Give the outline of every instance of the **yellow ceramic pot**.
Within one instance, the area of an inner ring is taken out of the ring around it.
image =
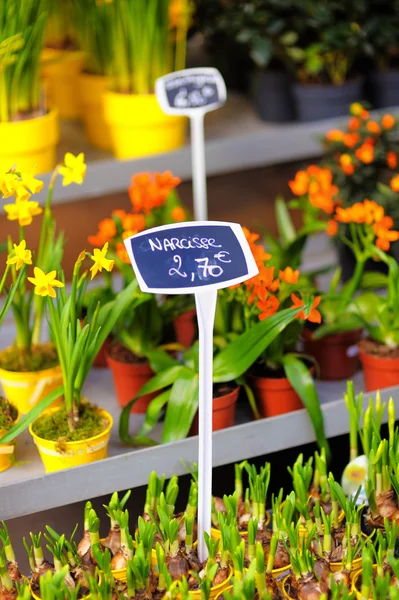
[[[161,153],[175,150],[183,146],[185,140],[186,118],[166,115],[160,107],[155,94],[141,95],[120,94],[106,91],[105,98],[105,119],[110,128],[113,151],[116,158],[126,159]]]
[[[56,164],[56,146],[59,140],[59,127],[58,114],[56,110],[52,110],[45,115],[25,120],[0,123],[0,172],[7,172],[15,163],[20,171],[25,172],[35,170],[39,175],[53,170]]]
[[[284,598],[285,598],[288,600],[293,600],[291,596],[290,597],[286,590],[285,584],[288,579],[289,575],[286,575],[288,576],[284,578],[281,584],[281,590],[283,594]]]
[[[31,410],[37,403],[49,393],[62,385],[62,376],[61,367],[58,365],[52,368],[34,372],[18,372],[8,371],[0,368],[0,380],[6,397],[18,410],[20,414],[25,414]],[[60,401],[56,400],[52,406],[58,405]]]
[[[230,585],[228,587],[218,593],[215,599],[216,600],[221,599],[222,597],[225,592],[229,592],[231,593],[233,589],[233,587],[234,586]]]
[[[34,422],[29,426],[29,430],[38,449],[46,472],[52,472],[94,462],[107,457],[107,452],[111,429],[113,424],[112,416],[106,410],[100,410],[100,415],[104,417],[108,420],[108,425],[103,432],[86,440],[65,443],[62,452],[57,448],[57,442],[46,440],[36,435],[33,430]],[[58,408],[53,408],[43,414],[56,412]]]
[[[0,444],[0,472],[6,471],[8,469],[12,467],[15,462],[15,440],[7,444]],[[14,426],[17,423],[20,417],[19,412],[18,415],[14,422]],[[0,439],[7,432],[3,431],[0,431]]]
[[[82,69],[84,54],[78,51],[73,51],[44,48],[41,56],[42,68],[42,73],[47,94],[47,100],[49,105],[58,109],[61,119],[72,120],[80,119],[81,113],[79,94],[77,93],[80,73]]]
[[[93,146],[100,149],[106,150],[110,150],[112,146],[109,127],[105,120],[104,113],[104,95],[107,89],[107,78],[102,76],[82,73],[79,78],[79,86],[82,116],[86,135]]]

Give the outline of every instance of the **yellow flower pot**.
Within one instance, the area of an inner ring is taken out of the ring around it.
[[[220,596],[226,589],[231,587],[231,579],[233,575],[233,569],[230,568],[229,574],[225,581],[218,585],[211,588],[209,598],[213,600]],[[194,600],[200,600],[201,596],[201,590],[194,590],[189,592],[189,596]],[[180,593],[176,598],[181,598]]]
[[[8,371],[0,368],[0,381],[6,397],[18,410],[20,414],[25,414],[31,410],[37,403],[49,393],[62,385],[62,376],[61,367],[58,365],[52,368],[34,372],[18,372]],[[61,400],[56,400],[53,404],[54,407],[59,404]]]
[[[106,123],[104,113],[104,95],[107,89],[107,78],[97,75],[92,75],[81,73],[79,79],[79,86],[82,116],[87,138],[94,147],[105,150],[110,150],[112,147],[111,136],[108,124]]]
[[[72,120],[80,119],[81,113],[80,98],[77,92],[80,73],[82,69],[84,54],[78,51],[73,51],[45,48],[42,52],[41,56],[42,68],[42,73],[46,88],[48,105],[57,108],[61,119]]]
[[[16,443],[15,440],[7,444],[0,444],[0,472],[5,471],[12,467],[15,462],[15,445]],[[17,423],[20,417],[20,412],[14,422],[14,426]],[[6,432],[0,430],[0,439]]]
[[[291,596],[290,597],[286,590],[285,584],[289,576],[288,574],[283,580],[281,584],[281,590],[283,594],[284,598],[285,598],[288,600],[293,600]]]
[[[56,162],[56,146],[59,140],[59,127],[58,114],[56,110],[52,110],[45,115],[25,120],[0,123],[0,173],[7,172],[15,163],[21,172],[34,171],[39,174],[46,173],[54,169]]]
[[[110,128],[113,151],[116,158],[123,159],[141,157],[175,150],[183,146],[185,140],[186,118],[166,115],[161,109],[156,98],[155,94],[141,95],[120,94],[106,91],[105,98],[105,119]]]
[[[57,442],[46,440],[36,435],[33,430],[34,422],[29,426],[29,430],[38,449],[46,472],[52,472],[98,461],[107,457],[108,444],[113,423],[112,417],[106,410],[100,410],[100,415],[108,419],[108,425],[103,432],[86,440],[71,442],[65,442],[62,453],[57,447]],[[53,408],[43,414],[57,411],[57,408]]]
[[[222,599],[224,593],[227,592],[231,593],[233,589],[233,587],[234,586],[230,585],[228,587],[219,592],[215,598],[215,600],[221,600],[221,597]]]

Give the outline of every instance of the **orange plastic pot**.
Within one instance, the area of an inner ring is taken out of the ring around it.
[[[305,328],[303,331],[304,353],[315,358],[320,370],[320,378],[323,380],[329,380],[333,381],[350,378],[355,374],[358,366],[358,355],[357,344],[360,340],[362,336],[362,330],[360,329],[335,334],[318,339],[313,339],[312,331]]]
[[[302,402],[287,378],[271,378],[255,376],[250,376],[250,383],[255,396],[258,407],[263,417],[270,417],[291,412],[303,408]]]
[[[365,385],[365,391],[372,391],[389,387],[399,385],[399,358],[385,358],[366,353],[360,349],[359,352],[359,356],[363,369]]]
[[[143,385],[149,381],[154,374],[148,362],[132,363],[126,363],[116,360],[110,356],[109,349],[106,350],[106,358],[108,365],[112,371],[115,389],[118,403],[123,408],[135,397]],[[154,393],[143,396],[132,406],[131,413],[146,413],[149,402],[158,394]]]
[[[176,341],[185,348],[189,348],[194,341],[197,333],[196,316],[196,310],[192,310],[184,313],[175,318],[173,322],[176,337]]]
[[[236,403],[238,399],[240,389],[239,385],[229,393],[219,397],[213,398],[213,423],[212,430],[215,431],[221,430],[234,425],[235,421]],[[198,435],[198,412],[194,419],[190,432],[193,435]]]

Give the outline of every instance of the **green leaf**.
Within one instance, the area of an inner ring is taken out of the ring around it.
[[[283,240],[285,244],[287,244],[294,241],[297,234],[286,204],[282,196],[278,196],[275,201],[275,211],[277,223],[279,234]]]
[[[146,413],[145,420],[139,431],[137,435],[142,436],[147,435],[155,426],[159,419],[160,414],[162,409],[169,400],[171,393],[171,389],[168,389],[160,394],[149,403]]]
[[[129,421],[131,408],[137,400],[136,398],[128,404],[121,412],[119,424],[119,435],[122,442],[128,444],[137,446],[144,445],[156,445],[156,442],[155,442],[146,436],[155,426],[159,418],[163,406],[168,402],[171,392],[170,388],[160,394],[150,402],[146,412],[145,420],[137,434],[133,438],[129,434]]]
[[[363,321],[359,316],[355,315],[348,315],[344,317],[346,318],[339,319],[339,321],[335,323],[327,324],[323,324],[314,331],[312,335],[313,339],[321,339],[326,336],[344,332],[352,331],[363,327]]]
[[[199,391],[198,376],[187,369],[175,383],[172,388],[166,412],[162,438],[162,442],[166,443],[183,439],[187,436],[198,408],[198,395]]]
[[[5,444],[10,442],[20,434],[37,418],[58,398],[63,395],[64,389],[62,385],[48,394],[39,402],[11,428],[0,440],[0,444]]]
[[[267,66],[272,56],[272,42],[268,39],[257,36],[253,38],[251,46],[250,55],[252,59],[259,67],[263,68]]]
[[[192,372],[183,365],[177,365],[160,372],[155,375],[146,383],[141,387],[136,397],[137,399],[144,395],[156,392],[165,388],[175,383],[175,382],[184,370]]]
[[[294,31],[288,31],[281,36],[280,35],[279,41],[284,45],[291,46],[297,42],[298,38],[298,33]]]
[[[213,366],[214,382],[217,383],[227,382],[235,380],[245,373],[255,362],[264,351],[271,343],[295,318],[301,310],[301,308],[292,309],[290,308],[278,312],[263,321],[259,322],[248,330],[236,338],[227,348],[223,350],[215,357]],[[307,304],[305,300],[305,310]]]
[[[166,352],[160,349],[156,349],[148,352],[146,352],[146,357],[150,363],[152,369],[156,374],[170,367],[177,366],[179,365],[178,361],[174,359]]]
[[[249,386],[244,377],[240,377],[237,381],[238,384],[243,387],[246,393],[253,415],[254,419],[257,420],[261,418],[261,416],[259,413],[254,394],[251,387]]]
[[[325,433],[323,417],[314,381],[310,371],[304,363],[292,354],[288,354],[283,357],[283,364],[285,373],[290,383],[301,399],[304,405],[307,410],[314,429],[317,442],[320,447],[325,449],[327,457],[330,458],[330,449]]]
[[[377,272],[367,272],[363,274],[360,285],[360,289],[371,289],[386,288],[388,283],[388,278],[386,274]]]

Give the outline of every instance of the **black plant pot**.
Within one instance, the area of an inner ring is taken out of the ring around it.
[[[399,105],[399,70],[390,70],[388,71],[375,71],[371,76],[373,101],[376,108],[381,108],[397,106]]]
[[[296,112],[299,121],[304,122],[314,121],[347,115],[351,104],[362,99],[363,91],[363,79],[360,77],[347,82],[340,86],[331,85],[313,84],[306,85],[298,83],[294,85],[294,93],[296,104]]]
[[[282,123],[294,120],[295,116],[295,109],[291,78],[289,74],[283,71],[258,71],[254,73],[252,85],[252,95],[256,110],[260,118],[264,121]]]

